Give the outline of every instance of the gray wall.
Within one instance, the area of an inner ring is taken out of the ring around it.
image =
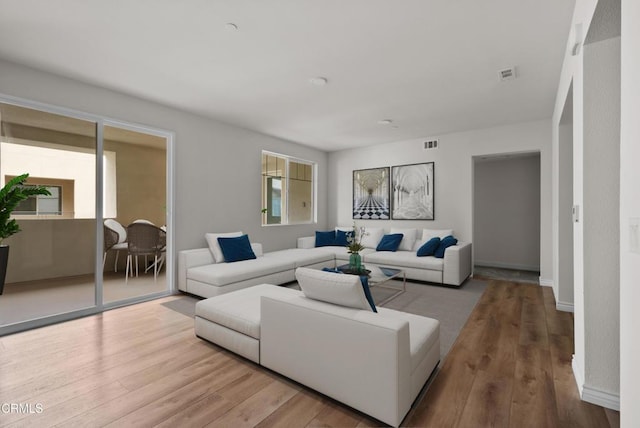
[[[176,251],[205,246],[204,232],[241,230],[249,234],[252,242],[262,242],[266,251],[295,246],[297,237],[313,234],[315,230],[326,227],[327,185],[327,156],[324,152],[243,129],[200,116],[120,93],[0,60],[0,93],[54,105],[175,132],[175,235]],[[317,162],[318,166],[318,225],[306,225],[261,227],[261,153],[263,149]]]
[[[540,261],[540,158],[538,154],[505,158],[477,159],[474,165],[474,256],[476,265],[539,271]]]

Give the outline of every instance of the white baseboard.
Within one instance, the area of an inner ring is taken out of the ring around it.
[[[608,392],[602,391],[585,385],[583,388],[583,392],[581,397],[583,401],[598,405],[606,408],[618,411],[620,410],[620,398],[619,394],[615,394]]]
[[[574,313],[574,305],[573,303],[563,302],[557,302],[556,304],[556,308],[558,311],[569,312]]]
[[[572,368],[573,372],[581,399],[584,401],[617,411],[620,411],[620,395],[604,391],[585,385],[582,376],[582,372],[578,365],[574,354],[572,357]]]
[[[539,283],[542,287],[543,286],[553,287],[554,284],[552,279],[547,279],[540,277],[539,278]]]

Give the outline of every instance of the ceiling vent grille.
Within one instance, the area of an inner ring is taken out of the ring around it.
[[[514,80],[516,77],[516,72],[515,67],[512,67],[501,70],[499,70],[500,80],[503,81]]]
[[[424,149],[427,150],[433,149],[437,149],[439,145],[439,140],[437,139],[432,139],[434,140],[425,141],[424,144]]]

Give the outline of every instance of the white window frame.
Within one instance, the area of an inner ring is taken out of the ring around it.
[[[285,180],[286,196],[284,197],[283,212],[281,216],[281,222],[276,224],[269,224],[265,223],[265,216],[261,215],[261,225],[264,227],[300,225],[307,224],[317,224],[317,162],[266,150],[262,150],[261,155],[261,182],[260,186],[261,202],[264,195],[262,168],[262,157],[265,155],[274,156],[285,159],[285,167],[286,175]],[[289,222],[289,200],[290,182],[289,163],[293,162],[310,165],[312,170],[312,196],[311,194],[312,212],[311,219],[308,221],[295,222],[293,223]]]

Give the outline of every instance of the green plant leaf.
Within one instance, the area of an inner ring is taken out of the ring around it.
[[[25,181],[29,178],[29,174],[23,174],[13,178],[0,189],[0,243],[4,239],[20,231],[19,226],[15,219],[11,219],[11,215],[19,203],[31,196],[38,195],[50,195],[50,193],[45,187],[39,186],[24,186]]]

